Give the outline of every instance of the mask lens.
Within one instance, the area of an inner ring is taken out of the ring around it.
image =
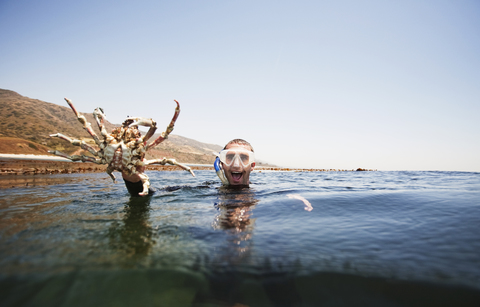
[[[248,165],[249,159],[249,155],[244,153],[240,153],[239,156],[240,154],[240,158],[243,165]]]
[[[233,162],[235,158],[236,154],[235,152],[227,152],[226,155],[225,162],[227,165],[231,165]]]

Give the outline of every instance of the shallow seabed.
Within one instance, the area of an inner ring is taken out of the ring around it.
[[[31,177],[25,187],[0,189],[0,306],[324,306],[479,306],[480,299],[480,173],[456,172],[257,172],[251,175],[251,189],[233,190],[221,188],[214,171],[197,171],[195,179],[186,172],[147,172],[157,192],[148,198],[129,197],[123,183],[113,184],[106,174],[43,175]]]

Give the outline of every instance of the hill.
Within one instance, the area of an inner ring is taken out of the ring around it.
[[[0,153],[9,154],[48,154],[47,150],[54,149],[70,154],[89,154],[79,147],[57,138],[52,138],[48,135],[59,132],[73,138],[82,139],[90,143],[94,141],[78,121],[70,108],[39,100],[25,97],[11,90],[0,89]],[[147,159],[168,157],[184,163],[207,164],[212,164],[215,158],[212,152],[219,152],[223,148],[218,145],[204,143],[184,137],[171,134],[167,140],[147,152]],[[92,114],[81,112],[91,124],[97,135],[101,136]],[[116,126],[107,121],[105,125],[109,132]],[[157,133],[152,139],[158,136]]]

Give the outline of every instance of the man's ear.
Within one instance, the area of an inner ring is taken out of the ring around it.
[[[256,164],[255,163],[254,161],[251,165],[251,170],[253,170]]]

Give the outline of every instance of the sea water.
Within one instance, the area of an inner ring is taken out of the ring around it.
[[[122,183],[113,184],[107,174],[40,175],[22,178],[24,186],[0,189],[0,306],[454,306],[480,306],[480,173],[462,172],[286,172],[262,171],[251,174],[251,188],[235,190],[223,188],[213,171],[197,171],[195,179],[186,172],[153,172],[146,172],[157,191],[149,198],[131,197]],[[11,176],[1,176],[0,181],[13,180]]]

